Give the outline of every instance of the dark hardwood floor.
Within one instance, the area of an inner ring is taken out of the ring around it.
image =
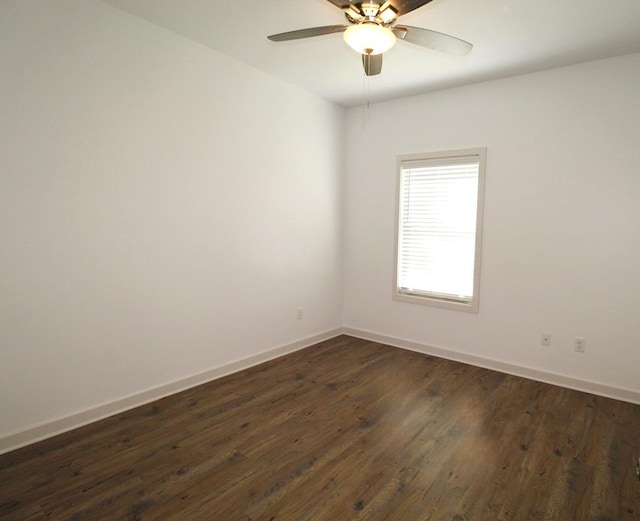
[[[299,521],[303,520],[494,521],[524,520],[615,521],[640,520],[640,484],[634,472],[640,449],[640,406],[624,403],[344,336],[16,451],[0,456],[0,519],[25,521],[46,520],[150,520]]]

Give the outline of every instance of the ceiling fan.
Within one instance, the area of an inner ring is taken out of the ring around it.
[[[326,0],[344,12],[349,25],[334,25],[303,29],[267,36],[270,41],[279,42],[306,38],[336,33],[343,33],[344,40],[352,48],[361,54],[365,75],[370,76],[380,74],[382,67],[382,54],[393,46],[398,39],[427,48],[457,55],[465,55],[471,51],[472,44],[449,35],[422,28],[396,24],[398,17],[424,6],[433,0],[398,0],[374,1],[347,3],[343,0]]]

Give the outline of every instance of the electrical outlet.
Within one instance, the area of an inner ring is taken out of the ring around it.
[[[303,318],[303,308],[298,308],[297,311],[297,320],[302,320]]]
[[[574,350],[577,352],[581,352],[581,353],[585,351],[585,339],[583,338],[576,337],[574,341]]]
[[[541,338],[541,345],[546,346],[550,346],[551,344],[551,334],[549,333],[542,333]]]

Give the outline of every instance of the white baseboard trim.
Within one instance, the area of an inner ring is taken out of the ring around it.
[[[104,404],[67,416],[32,427],[0,438],[0,454],[8,452],[123,412],[185,390],[251,367],[305,348],[340,335],[342,331],[341,327],[305,338],[291,343],[267,350],[233,362],[150,389],[124,397],[115,401]]]
[[[545,371],[538,369],[518,365],[438,347],[431,346],[411,341],[388,336],[372,332],[347,327],[343,327],[342,332],[347,335],[396,347],[455,361],[525,378],[605,397],[636,404],[640,404],[640,391],[616,387],[605,384],[579,379],[565,375]]]

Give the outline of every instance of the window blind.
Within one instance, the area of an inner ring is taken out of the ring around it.
[[[410,161],[402,161],[401,168],[399,212],[397,288],[400,294],[423,296],[462,303],[471,303],[473,299],[479,166],[479,157],[475,155]]]

